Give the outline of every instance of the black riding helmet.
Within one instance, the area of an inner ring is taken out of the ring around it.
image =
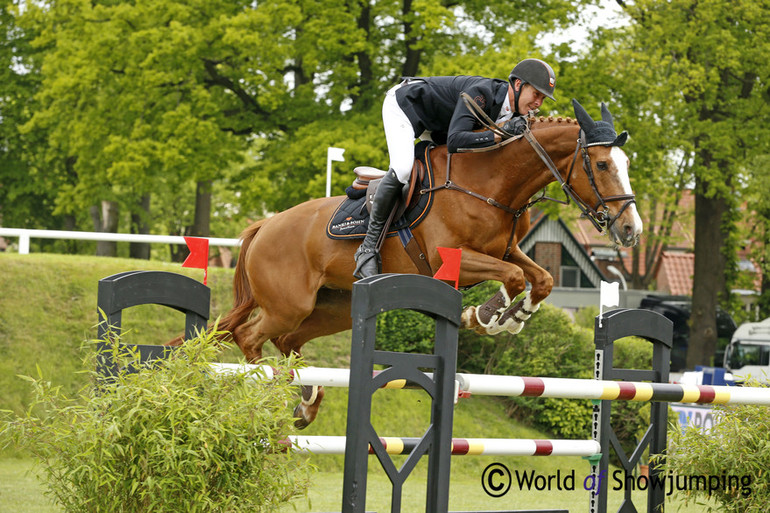
[[[531,85],[538,91],[555,102],[553,95],[555,86],[555,75],[553,69],[545,62],[541,60],[532,58],[528,58],[521,61],[514,67],[509,77],[509,83],[513,86],[515,79],[520,79],[523,83],[527,83]]]

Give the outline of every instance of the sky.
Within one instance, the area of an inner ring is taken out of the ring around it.
[[[600,0],[599,5],[595,7],[591,7],[587,8],[579,23],[567,30],[554,33],[544,34],[538,43],[544,46],[551,45],[557,45],[565,42],[574,41],[576,45],[586,44],[586,35],[600,26],[611,27],[616,27],[624,23],[624,16],[621,9],[616,0]]]

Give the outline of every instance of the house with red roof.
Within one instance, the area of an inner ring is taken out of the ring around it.
[[[607,236],[599,233],[588,219],[550,218],[539,211],[532,210],[532,221],[530,231],[520,242],[521,249],[537,263],[549,271],[554,278],[555,289],[597,289],[600,281],[619,282],[622,290],[640,289],[636,295],[640,297],[652,293],[661,295],[692,296],[694,265],[694,197],[691,191],[684,191],[675,212],[667,212],[664,205],[659,208],[657,219],[668,218],[670,226],[662,235],[661,226],[646,226],[641,243],[636,249],[617,247],[611,243]],[[739,264],[742,270],[757,273],[756,268],[744,254]],[[754,291],[739,291],[747,304],[751,303],[760,285],[758,280]],[[633,307],[638,306],[637,300],[630,300],[622,306]],[[655,244],[656,240],[666,241]]]

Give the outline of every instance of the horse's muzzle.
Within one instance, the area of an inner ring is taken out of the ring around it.
[[[627,223],[619,221],[612,225],[609,231],[610,237],[615,244],[625,247],[632,247],[638,244],[642,231],[641,224],[633,223]]]

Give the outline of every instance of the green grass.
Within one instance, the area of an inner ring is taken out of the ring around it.
[[[588,511],[589,494],[580,488],[580,483],[588,471],[588,464],[577,459],[574,463],[576,491],[554,491],[520,490],[515,486],[503,497],[493,499],[484,493],[480,483],[480,474],[463,472],[455,463],[456,457],[453,462],[450,492],[450,511],[495,511],[515,509],[565,509],[573,513]],[[52,503],[44,494],[44,487],[33,473],[33,462],[29,459],[0,458],[0,513],[62,513],[61,509]],[[308,497],[298,499],[281,509],[280,513],[307,512],[329,512],[341,510],[342,485],[342,471],[326,471],[315,473]],[[376,460],[372,457],[370,464],[366,510],[386,513],[390,512],[390,483],[379,468]],[[423,512],[425,503],[425,473],[421,463],[406,484],[403,495],[403,513]],[[680,492],[666,502],[667,511],[683,513],[700,513],[706,509],[701,505],[682,506],[683,496]],[[528,463],[549,458],[530,458],[515,466],[514,458],[494,458],[495,461],[504,461],[512,470],[516,468],[526,471],[534,468]],[[611,492],[607,511],[613,512],[619,509],[621,498],[619,492]],[[644,511],[645,500],[642,492],[634,492],[634,500],[640,512]],[[562,473],[569,472],[572,466],[561,468]],[[330,457],[319,455],[318,460]]]
[[[44,377],[73,394],[86,383],[82,372],[83,342],[95,337],[97,284],[99,279],[124,271],[145,269],[173,271],[202,279],[202,271],[184,269],[178,264],[80,256],[0,254],[0,391],[0,408],[20,413],[26,409],[30,397],[28,384],[16,375],[36,375],[38,365]],[[588,474],[588,464],[579,458],[562,457],[544,458],[457,457],[452,460],[451,508],[457,510],[490,510],[558,507],[575,511],[587,511],[588,493],[580,489],[573,492],[514,491],[499,499],[488,498],[481,487],[481,474],[488,463],[503,462],[510,468],[545,474],[574,471],[578,482]],[[31,473],[32,461],[29,457],[7,449],[0,457],[0,512],[31,513],[52,513],[62,511],[47,500],[42,483]],[[421,436],[429,422],[429,398],[423,391],[379,391],[374,398],[372,423],[381,436]],[[546,434],[521,425],[506,417],[502,404],[493,398],[476,397],[460,401],[455,411],[454,437],[524,438],[549,438]],[[153,344],[161,343],[181,333],[185,319],[181,313],[158,305],[133,308],[124,314],[123,324],[126,342]],[[298,500],[282,511],[339,511],[342,491],[343,456],[317,456],[311,462],[319,469],[307,498]],[[314,435],[344,435],[346,422],[347,389],[329,389],[318,418],[303,434]],[[350,334],[346,332],[311,342],[303,350],[308,364],[323,367],[348,367]],[[390,485],[375,458],[371,458],[367,511],[389,512]],[[210,269],[209,285],[212,289],[212,318],[225,313],[231,303],[232,269]],[[419,465],[404,491],[404,512],[425,510],[425,466],[424,462]],[[231,351],[222,358],[232,362],[238,355]],[[265,352],[276,354],[269,343]],[[681,511],[701,511],[690,508]]]
[[[0,408],[22,413],[30,399],[29,388],[17,375],[37,376],[38,365],[46,378],[59,385],[68,393],[75,393],[84,383],[84,377],[77,373],[81,368],[83,342],[95,338],[97,322],[97,289],[99,280],[119,272],[134,270],[162,270],[181,273],[202,280],[203,271],[180,268],[180,264],[121,259],[43,254],[0,254],[0,383]],[[122,321],[127,342],[134,343],[160,344],[181,333],[184,328],[184,314],[161,306],[152,305],[127,310]],[[232,269],[210,269],[208,282],[212,289],[212,319],[227,310],[232,303]]]

